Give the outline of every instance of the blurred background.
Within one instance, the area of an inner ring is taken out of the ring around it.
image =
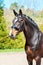
[[[19,9],[23,10],[21,11],[28,16],[30,16],[37,24],[40,30],[43,32],[43,0],[0,0],[0,51],[4,50],[8,51],[6,50],[10,51],[8,49],[12,50],[16,49],[14,50],[19,49],[20,50],[21,49],[22,50],[24,48],[25,42],[26,41],[24,35],[22,31],[17,37],[17,39],[13,40],[8,37],[9,31],[10,31],[10,27],[12,23],[12,21],[14,18],[15,17],[13,13],[13,9],[15,9],[18,13]]]

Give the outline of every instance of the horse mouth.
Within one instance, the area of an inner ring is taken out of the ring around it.
[[[15,39],[18,34],[18,31],[14,29],[10,31],[9,36],[11,39]]]
[[[9,35],[9,36],[11,39],[15,39],[16,37],[17,36],[13,36]]]

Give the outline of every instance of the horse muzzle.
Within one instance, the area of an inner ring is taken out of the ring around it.
[[[16,34],[15,36],[11,35],[8,36],[12,39],[15,39],[16,38]]]
[[[16,30],[11,30],[9,34],[9,37],[13,39],[15,39],[18,33],[18,31]]]

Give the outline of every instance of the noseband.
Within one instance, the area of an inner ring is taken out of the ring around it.
[[[24,26],[24,22],[23,21],[20,25],[20,27],[14,26],[16,25],[11,26],[12,29],[17,29],[15,30],[21,31]]]

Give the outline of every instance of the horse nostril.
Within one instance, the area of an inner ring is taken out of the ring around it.
[[[13,34],[10,35],[13,36]]]

